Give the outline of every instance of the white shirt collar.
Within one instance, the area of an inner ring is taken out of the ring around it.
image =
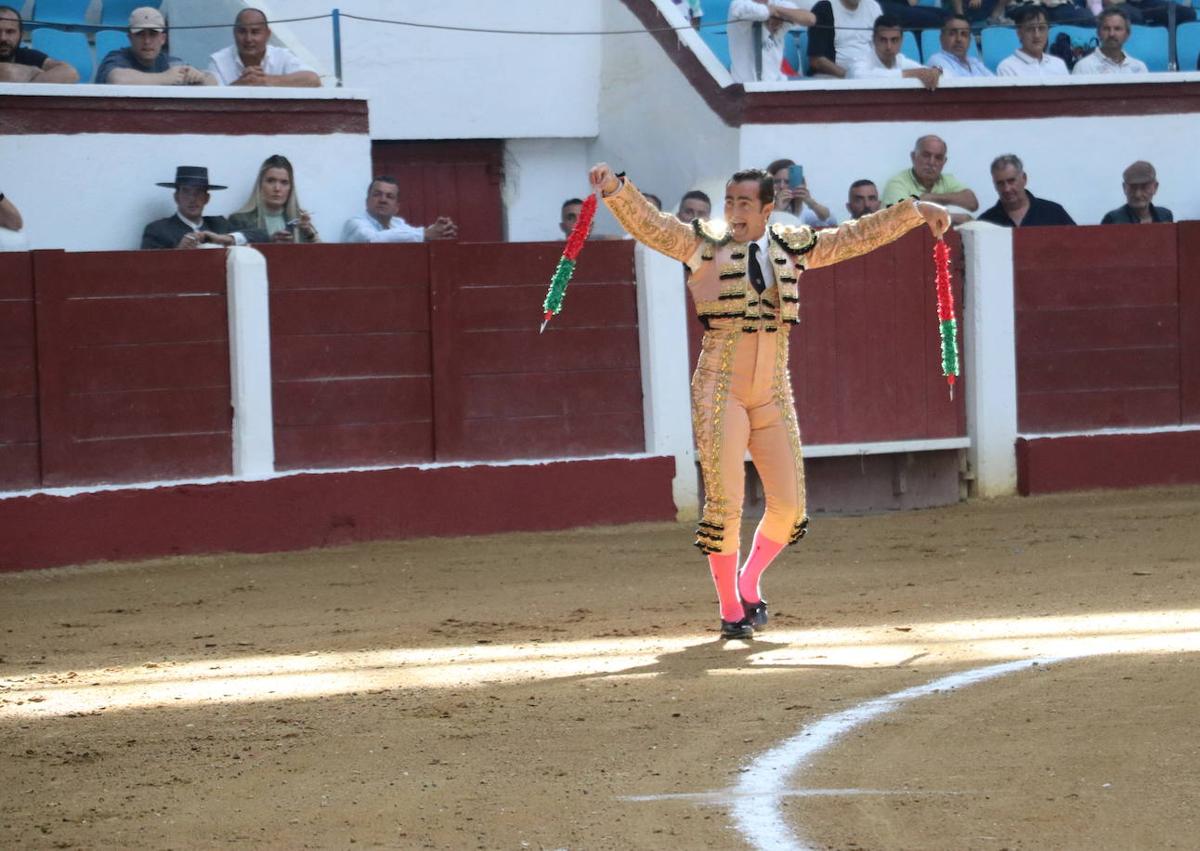
[[[203,226],[203,221],[198,225],[189,220],[185,217],[177,210],[176,217],[186,225],[194,232],[197,232],[201,230]]]

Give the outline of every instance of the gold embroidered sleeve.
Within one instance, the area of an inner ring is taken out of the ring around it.
[[[611,195],[603,198],[605,204],[625,230],[638,241],[661,253],[686,263],[694,256],[702,241],[693,229],[670,214],[658,211],[638,190],[629,179],[625,177],[620,188]]]
[[[816,244],[807,257],[806,268],[813,269],[829,265],[865,254],[897,239],[924,222],[914,203],[906,201],[885,209],[842,224],[837,227],[818,231]]]

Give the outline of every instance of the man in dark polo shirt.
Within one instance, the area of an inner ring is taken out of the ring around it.
[[[20,14],[13,6],[0,6],[0,82],[77,83],[79,78],[75,68],[68,63],[53,59],[42,52],[20,46],[23,28],[23,22]]]
[[[1100,224],[1131,224],[1173,222],[1173,213],[1169,208],[1153,206],[1152,201],[1158,187],[1155,168],[1148,161],[1136,161],[1124,171],[1122,187],[1127,200],[1126,204],[1105,214]]]
[[[1062,206],[1054,202],[1036,197],[1026,189],[1027,180],[1022,161],[1014,154],[1005,154],[996,158],[991,165],[991,174],[999,199],[997,203],[979,216],[978,220],[1006,227],[1048,226],[1055,225],[1072,225],[1077,224]]]

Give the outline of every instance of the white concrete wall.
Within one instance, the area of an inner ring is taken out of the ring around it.
[[[155,186],[157,182],[173,182],[176,165],[207,165],[211,181],[230,188],[213,192],[206,214],[226,215],[241,207],[249,195],[262,160],[273,154],[283,154],[293,162],[300,201],[311,212],[324,239],[337,242],[344,220],[363,211],[363,191],[371,176],[370,140],[363,134],[260,136],[80,134],[74,135],[0,135],[0,161],[3,165],[3,190],[21,210],[25,223],[24,233],[33,249],[64,248],[71,250],[113,250],[138,248],[145,223],[174,213],[172,190]],[[40,86],[38,93],[94,94],[102,87]],[[196,91],[181,92],[155,87],[153,97],[196,96]],[[108,91],[119,89],[142,96],[149,94],[146,88],[105,86]],[[214,97],[241,97],[245,92],[227,90],[209,94]],[[322,97],[354,97],[352,92],[323,91]],[[30,88],[9,86],[5,90],[30,94]],[[266,95],[291,97],[280,90],[269,90]]]
[[[586,175],[589,164],[587,139],[515,139],[507,141],[505,148],[505,179],[503,194],[506,216],[506,233],[510,241],[550,241],[564,238],[559,226],[562,202],[568,198],[585,196],[589,189]]]

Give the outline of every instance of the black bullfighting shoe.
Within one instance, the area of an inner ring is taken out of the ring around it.
[[[768,608],[765,600],[761,600],[756,603],[750,603],[743,601],[743,607],[745,615],[744,620],[749,622],[755,629],[760,629],[766,626],[768,622]]]
[[[752,638],[754,634],[754,630],[749,620],[745,619],[736,622],[721,620],[720,634],[722,639],[743,639]]]

